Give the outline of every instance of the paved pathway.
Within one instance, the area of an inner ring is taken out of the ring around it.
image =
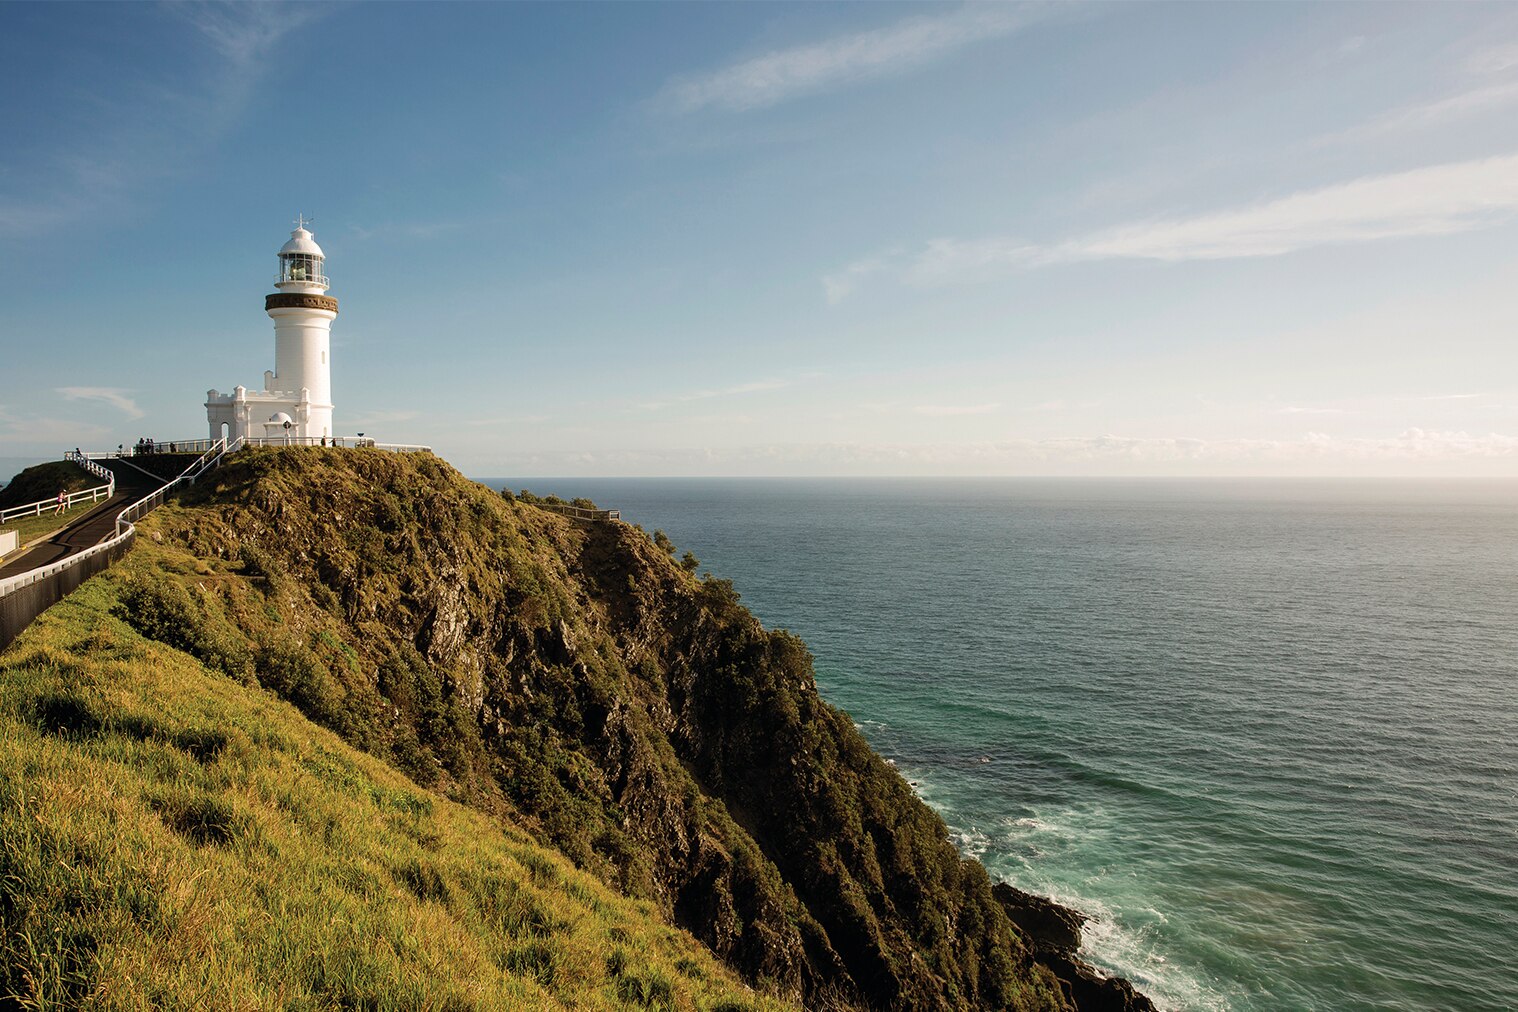
[[[116,493],[105,501],[96,505],[50,537],[22,551],[0,567],[0,579],[12,577],[58,562],[69,556],[94,546],[115,532],[115,517],[124,508],[159,486],[146,476],[126,468],[116,468]]]

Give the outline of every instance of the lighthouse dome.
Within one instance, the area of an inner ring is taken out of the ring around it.
[[[279,252],[281,256],[289,254],[303,254],[310,255],[324,259],[324,254],[320,247],[315,241],[312,233],[303,227],[299,227],[291,233],[291,237],[284,245]]]

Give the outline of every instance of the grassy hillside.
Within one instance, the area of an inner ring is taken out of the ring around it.
[[[317,727],[272,694],[141,635],[118,617],[135,586],[163,559],[145,551],[48,611],[0,659],[0,1008],[587,1009],[771,1010],[783,1005],[752,994],[690,937],[662,922],[653,903],[626,900],[504,820],[446,801]],[[189,585],[210,594],[225,574],[203,565]]]
[[[1070,1007],[1065,990],[994,895],[983,867],[958,855],[941,821],[868,746],[849,719],[818,697],[805,645],[786,633],[762,629],[726,581],[698,578],[640,530],[620,524],[580,524],[467,481],[434,456],[315,448],[245,450],[185,497],[149,516],[135,550],[110,576],[117,610],[144,635],[189,652],[234,680],[272,690],[345,739],[440,793],[521,826],[626,895],[648,900],[763,992],[823,1009],[1056,1009]]]
[[[30,467],[14,476],[0,491],[0,509],[53,499],[61,488],[71,493],[106,483],[76,464],[66,461],[55,461]]]

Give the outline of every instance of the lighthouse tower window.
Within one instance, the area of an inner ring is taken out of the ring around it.
[[[324,283],[320,260],[312,254],[286,254],[281,257],[281,271],[280,282],[307,282]]]

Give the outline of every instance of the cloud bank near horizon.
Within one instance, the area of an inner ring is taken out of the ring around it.
[[[1518,436],[1409,428],[1393,437],[1336,437],[1312,431],[1292,440],[1238,438],[1138,437],[1111,435],[1002,440],[963,444],[887,443],[769,444],[714,448],[525,452],[481,462],[470,473],[485,475],[703,475],[746,474],[758,476],[813,475],[1154,476],[1200,474],[1282,476],[1346,475],[1511,475],[1511,465],[1518,460]]]

